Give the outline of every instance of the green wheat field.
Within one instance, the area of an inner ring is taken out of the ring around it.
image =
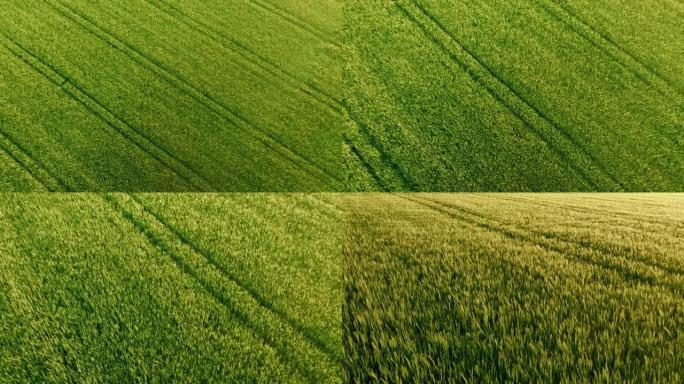
[[[114,2],[79,0],[7,0],[0,9],[0,190],[109,191],[337,191],[342,180],[340,156],[342,120],[340,98],[341,1],[334,0],[248,0],[219,1],[197,0],[127,0]]]
[[[348,191],[511,191],[515,192],[586,191],[683,191],[684,183],[684,5],[678,0],[471,0],[348,0],[344,20],[347,49],[343,93],[348,113],[343,162],[348,175]]]
[[[299,383],[336,382],[341,376],[341,315],[342,287],[340,217],[334,195],[215,194],[78,194],[17,194],[0,196],[0,382],[22,383],[113,382],[220,382]]]
[[[0,0],[0,383],[679,383],[684,376],[684,1],[670,0]]]
[[[366,194],[344,199],[343,240],[345,298],[343,316],[346,382],[423,383],[469,382],[476,383],[546,383],[569,382],[624,383],[672,383],[684,381],[684,195],[582,194],[416,194],[402,195]]]

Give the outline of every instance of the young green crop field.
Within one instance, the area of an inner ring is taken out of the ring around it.
[[[343,240],[345,300],[343,310],[343,333],[349,382],[468,382],[481,383],[622,382],[675,383],[684,379],[684,195],[648,194],[413,194],[399,195],[363,194],[344,198]]]
[[[676,0],[632,1],[628,0],[348,0],[344,15],[345,52],[344,101],[348,114],[344,151],[344,166],[350,191],[375,191],[680,191],[684,186],[684,5]]]
[[[342,357],[341,330],[342,271],[341,261],[340,216],[335,195],[265,194],[111,194],[0,194],[0,381],[21,383],[110,382],[226,382],[299,383],[340,382]]]
[[[0,10],[0,191],[325,191],[338,190],[342,177],[340,157],[342,121],[341,86],[342,79],[341,46],[342,2],[338,0],[124,0],[115,2],[82,0],[6,0]]]

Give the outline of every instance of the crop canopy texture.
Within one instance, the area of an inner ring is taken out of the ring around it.
[[[339,214],[334,195],[192,194],[112,195],[82,194],[29,194],[21,195],[0,195],[0,377],[11,382],[61,383],[68,382],[274,382],[297,383],[339,382],[341,374],[341,251]]]
[[[345,197],[343,230],[345,298],[343,316],[347,372],[350,383],[367,381],[436,383],[455,382],[506,383],[592,382],[597,383],[636,382],[680,382],[684,377],[681,361],[684,351],[684,195],[575,194],[412,194],[408,195],[358,195]]]
[[[378,191],[657,191],[670,192],[684,189],[684,9],[675,1],[573,0],[476,0],[470,1],[416,0],[350,0],[345,10],[344,29],[347,45],[343,95],[349,111],[345,133],[344,160],[349,190]]]
[[[340,189],[341,107],[341,2],[337,0],[234,0],[219,2],[204,0],[129,0],[117,1],[11,0],[2,2],[0,18],[0,190],[115,191],[328,191]]]

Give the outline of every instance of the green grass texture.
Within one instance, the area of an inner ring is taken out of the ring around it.
[[[342,2],[338,0],[126,0],[114,2],[82,0],[7,0],[0,7],[0,169],[0,191],[96,191],[147,192],[182,191],[272,191],[277,192],[338,191],[341,187],[342,75],[341,46]]]
[[[341,331],[342,281],[340,215],[336,195],[322,194],[9,194],[0,195],[0,383],[134,382],[328,383],[341,381],[342,357]]]
[[[345,61],[343,88],[346,117],[343,160],[349,191],[477,192],[646,191],[674,192],[684,189],[684,7],[678,1],[580,0],[348,0],[344,11]]]
[[[672,383],[684,381],[684,237],[684,195],[658,194],[363,194],[345,196],[343,206],[344,303],[343,314],[346,382],[417,383]]]
[[[680,191],[684,186],[684,40],[683,7],[675,1],[581,0],[448,1],[432,0],[128,0],[115,2],[80,0],[9,0],[0,11],[0,65],[0,191],[303,191]]]

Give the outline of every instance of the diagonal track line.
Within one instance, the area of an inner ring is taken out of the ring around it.
[[[177,21],[198,32],[227,49],[239,55],[246,61],[279,80],[287,82],[290,87],[300,91],[330,109],[334,112],[340,114],[342,110],[340,101],[323,90],[312,82],[301,79],[291,73],[268,58],[261,55],[252,49],[233,38],[205,23],[192,17],[164,0],[144,0],[159,10],[165,13]]]
[[[345,132],[343,136],[344,143],[347,145],[366,171],[372,178],[378,187],[379,186],[382,190],[386,191],[389,189],[383,180],[382,180],[373,167],[363,155],[361,152],[347,135]]]
[[[0,148],[28,173],[33,179],[37,181],[47,190],[51,192],[56,191],[70,191],[69,186],[62,180],[53,175],[41,164],[35,159],[28,150],[19,144],[19,142],[8,133],[4,132],[0,128]],[[43,74],[40,70],[18,52],[15,47],[7,42],[13,42],[4,32],[0,31],[0,37],[2,40],[2,45],[17,58],[37,72]]]
[[[536,245],[548,251],[559,255],[564,258],[588,264],[601,269],[614,272],[623,279],[638,284],[644,284],[654,288],[667,288],[675,297],[680,298],[684,293],[681,287],[669,284],[657,283],[655,276],[644,276],[642,273],[633,271],[621,265],[604,261],[599,261],[578,253],[568,254],[568,252],[560,247],[536,240],[518,232],[500,226],[485,222],[480,221],[485,218],[460,209],[457,207],[449,204],[427,199],[399,196],[404,199],[431,209],[453,218],[457,219],[484,229],[491,232],[495,232],[517,242],[521,241]],[[461,214],[456,214],[453,210],[458,210]],[[480,219],[478,220],[467,216],[473,216]]]
[[[594,241],[572,238],[572,236],[564,235],[562,233],[528,228],[523,228],[517,225],[503,222],[499,219],[484,215],[464,206],[455,204],[454,202],[439,202],[434,199],[425,199],[444,206],[447,206],[464,213],[488,222],[495,222],[502,226],[514,226],[517,230],[541,237],[577,246],[584,249],[602,254],[607,258],[614,257],[613,252],[606,250],[605,247],[617,247],[620,252],[630,255],[630,257],[624,256],[625,259],[644,265],[669,274],[684,277],[684,269],[676,267],[641,256],[641,254],[626,246],[617,246],[602,244]],[[580,213],[587,213],[596,212],[588,209],[585,211],[577,211],[578,207],[563,205],[555,205],[539,201],[528,200],[520,197],[508,196],[495,196],[494,200],[510,201],[560,210],[573,210]],[[605,213],[614,213],[609,211],[602,211]]]
[[[681,211],[684,207],[677,205],[663,205],[648,199],[645,200],[636,196],[633,194],[625,194],[621,197],[627,201],[629,201],[643,205],[662,210],[663,209],[673,209],[678,208],[678,211]],[[585,198],[589,200],[599,201],[607,203],[614,203],[614,200],[607,198],[605,198],[605,194],[601,193],[595,193],[591,194],[588,194]]]
[[[305,338],[313,345],[321,351],[328,355],[329,358],[339,362],[339,357],[336,352],[332,349],[310,329],[299,321],[278,308],[247,282],[241,279],[221,264],[212,252],[202,249],[193,242],[182,232],[170,224],[162,217],[143,202],[140,197],[133,195],[129,196],[147,213],[163,226],[162,227],[198,255],[200,255],[226,278],[234,283],[241,289],[249,294],[254,301],[301,334]]]
[[[292,368],[298,369],[297,367],[291,366],[292,362],[288,353],[277,345],[271,337],[262,333],[259,329],[257,329],[247,315],[238,310],[231,299],[227,298],[208,282],[181,257],[170,249],[161,239],[155,237],[147,224],[143,221],[136,217],[120,202],[111,195],[107,194],[102,196],[103,200],[118,214],[120,215],[140,233],[151,244],[161,253],[169,256],[176,267],[182,272],[193,280],[197,284],[214,300],[228,310],[228,311],[243,327],[247,329],[258,339],[271,349],[275,351],[280,361]]]
[[[345,103],[345,109],[349,118],[350,122],[358,128],[362,136],[367,140],[371,147],[377,151],[380,157],[381,162],[387,165],[391,171],[395,174],[403,186],[410,191],[416,191],[420,189],[415,183],[400,167],[392,158],[379,141],[375,137],[372,133],[370,128],[352,111],[352,107]],[[387,192],[386,184],[384,182],[379,185]]]
[[[290,340],[293,335],[282,334],[283,329],[278,329],[262,319],[254,319],[258,314],[250,313],[246,306],[252,305],[242,303],[233,295],[229,295],[221,285],[211,279],[207,274],[213,274],[217,271],[215,267],[207,263],[204,269],[208,270],[202,273],[195,264],[199,262],[189,260],[179,252],[201,257],[190,246],[171,234],[171,240],[164,239],[164,234],[153,228],[155,218],[130,195],[126,195],[131,203],[138,206],[127,207],[127,202],[110,194],[101,196],[110,207],[120,215],[138,231],[156,248],[163,254],[171,258],[173,262],[182,272],[190,277],[208,294],[217,302],[226,308],[235,319],[277,354],[280,361],[300,374],[310,383],[318,383],[321,379],[321,372],[317,372],[309,363],[296,352],[300,348]],[[273,319],[277,323],[282,321],[276,315]],[[176,247],[170,245],[168,241],[176,242]],[[173,250],[179,246],[183,251]],[[243,289],[241,295],[247,294]],[[148,216],[146,221],[143,215]],[[309,359],[313,357],[308,355]]]
[[[51,177],[48,178],[49,181],[42,181],[42,177],[38,177],[35,173],[39,171],[32,171],[31,168],[38,167],[42,168],[39,164],[34,161],[27,153],[22,150],[10,136],[6,134],[0,128],[0,149],[9,157],[35,181],[41,185],[46,190],[50,192],[57,190],[52,184],[56,185],[60,184],[57,180]],[[43,168],[41,173],[48,173]],[[30,163],[36,164],[32,167]]]
[[[14,49],[10,49],[15,56],[62,90],[65,94],[78,103],[87,111],[128,141],[166,167],[182,179],[188,182],[196,188],[213,190],[213,187],[202,176],[187,163],[160,147],[140,131],[117,116],[94,97],[87,92],[67,75],[63,73],[52,65],[11,38],[3,34],[6,40],[11,41]],[[177,167],[184,168],[183,171],[178,172]]]
[[[673,92],[681,97],[684,93],[675,85],[652,67],[641,60],[635,55],[615,42],[615,40],[606,33],[593,26],[583,18],[568,5],[554,0],[535,0],[548,14],[599,49],[603,50],[607,55],[637,76],[641,80],[645,83],[655,87],[662,96],[671,97]],[[681,100],[674,96],[673,100],[681,107]]]
[[[151,71],[167,83],[193,99],[243,132],[253,137],[266,147],[290,162],[295,166],[318,180],[322,177],[327,182],[333,181],[336,183],[341,181],[338,177],[306,156],[278,140],[272,132],[256,125],[235,111],[230,109],[203,91],[193,86],[179,75],[175,73],[156,60],[147,56],[143,52],[118,38],[111,33],[99,26],[95,22],[59,0],[41,0],[47,5],[67,19],[74,23],[113,48],[125,55],[135,63]]]
[[[341,48],[341,44],[335,39],[327,33],[314,26],[305,20],[274,4],[268,1],[262,0],[246,0],[259,8],[268,11],[280,17],[294,25],[308,32],[322,40],[338,48]]]
[[[589,208],[567,203],[555,203],[540,201],[537,199],[531,199],[520,196],[515,196],[510,195],[506,196],[496,196],[496,199],[501,200],[509,201],[517,203],[523,203],[550,208],[567,210],[582,214],[586,214],[607,213],[614,216],[621,216],[625,220],[635,223],[642,223],[646,222],[650,224],[659,225],[667,225],[667,224],[651,215],[647,216],[626,211],[614,211],[603,209],[596,207]]]
[[[668,79],[664,77],[653,68],[619,45],[608,35],[594,27],[571,10],[569,6],[561,4],[556,4],[554,0],[535,0],[542,9],[557,21],[601,51],[615,62],[638,78],[641,82],[657,91],[660,95],[671,100],[680,111],[684,110],[681,97],[684,93]],[[659,125],[655,130],[675,145],[679,145],[683,137]],[[684,127],[680,123],[679,128]]]
[[[562,127],[549,118],[539,109],[526,100],[519,91],[500,76],[496,71],[489,67],[472,51],[468,49],[420,4],[413,0],[394,0],[394,5],[410,20],[419,27],[421,31],[465,72],[512,114],[522,122],[557,154],[564,164],[587,182],[594,189],[603,189],[599,183],[587,172],[587,168],[592,168],[602,176],[601,184],[607,183],[622,190],[627,190],[626,186],[609,173],[589,152]]]

